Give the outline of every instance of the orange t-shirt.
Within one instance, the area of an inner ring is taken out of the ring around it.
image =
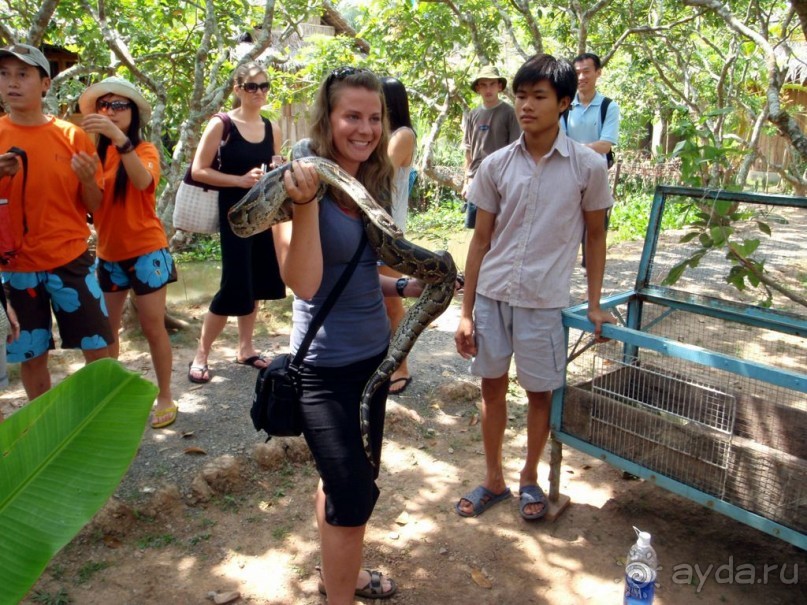
[[[82,150],[91,155],[96,153],[94,144],[85,132],[71,123],[51,117],[45,125],[25,126],[14,123],[6,116],[0,119],[0,150],[4,153],[13,145],[26,151],[28,162],[27,181],[23,198],[23,167],[12,177],[0,178],[0,199],[8,199],[12,234],[18,255],[3,270],[15,272],[49,271],[70,262],[86,251],[90,231],[86,221],[87,209],[81,199],[81,183],[71,167],[71,157]],[[95,178],[99,188],[103,189],[103,174],[99,163]]]
[[[114,146],[110,145],[107,149],[103,170],[106,183],[101,207],[93,213],[94,223],[98,237],[97,246],[97,255],[100,259],[116,262],[133,258],[167,247],[168,243],[163,226],[156,213],[155,206],[155,192],[160,176],[160,165],[159,154],[155,146],[148,142],[141,142],[134,151],[153,178],[151,185],[144,190],[138,190],[128,181],[124,200],[114,199],[115,178],[120,162],[120,156]]]

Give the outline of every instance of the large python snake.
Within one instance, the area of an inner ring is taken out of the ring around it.
[[[314,167],[322,182],[316,197],[322,198],[328,185],[341,190],[353,199],[361,210],[368,242],[387,265],[403,274],[415,277],[424,283],[422,294],[409,308],[392,338],[387,355],[365,385],[360,402],[360,423],[363,445],[370,463],[374,465],[369,438],[370,405],[374,394],[391,376],[412,348],[419,335],[449,306],[454,292],[457,270],[451,255],[445,251],[431,251],[407,241],[388,213],[357,180],[332,161],[312,155],[307,147],[298,145],[294,151],[294,159],[303,159]],[[288,198],[283,181],[283,173],[291,167],[289,163],[264,175],[227,214],[234,233],[242,237],[249,237],[291,217]]]

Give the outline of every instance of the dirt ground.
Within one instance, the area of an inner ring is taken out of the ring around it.
[[[624,558],[634,539],[633,526],[652,533],[661,564],[655,602],[660,605],[699,604],[807,604],[807,557],[802,550],[644,481],[628,480],[606,463],[565,447],[560,491],[572,499],[569,507],[557,520],[528,523],[519,518],[517,497],[475,519],[460,518],[454,511],[455,501],[482,480],[484,461],[478,416],[479,388],[452,346],[457,304],[420,338],[410,359],[414,381],[403,395],[390,398],[378,505],[368,528],[365,563],[397,579],[400,592],[387,602],[398,605],[465,604],[614,604],[622,602]],[[326,602],[317,590],[318,547],[312,497],[318,478],[301,439],[273,440],[266,446],[247,418],[255,370],[235,364],[236,324],[229,323],[211,356],[212,383],[192,386],[185,377],[206,304],[193,300],[171,306],[172,313],[191,322],[191,328],[173,335],[175,396],[181,411],[177,423],[162,431],[145,430],[141,448],[115,496],[87,527],[55,557],[23,603],[74,603],[92,605],[200,604],[213,602],[314,605]],[[510,420],[503,447],[510,486],[517,491],[518,471],[525,449],[525,397],[515,385],[509,394]],[[281,351],[287,344],[287,304],[263,312],[255,342],[269,352]],[[152,378],[145,340],[134,330],[124,334],[123,364]],[[7,414],[23,403],[17,376],[0,401]],[[76,369],[78,361],[73,353],[55,352],[52,365],[62,374]],[[547,486],[548,450],[540,467],[542,485]]]

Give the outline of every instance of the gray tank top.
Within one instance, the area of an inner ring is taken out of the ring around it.
[[[356,269],[317,333],[305,357],[305,363],[322,367],[339,367],[367,359],[381,353],[389,345],[390,329],[381,292],[375,252],[367,243]],[[325,301],[355,252],[363,232],[362,220],[345,214],[328,196],[320,202],[319,216],[322,251],[324,260],[323,277],[319,290],[311,300],[302,300],[295,295],[293,305],[293,327],[291,337],[291,351],[295,354],[314,316]]]

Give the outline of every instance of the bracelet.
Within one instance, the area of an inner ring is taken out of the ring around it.
[[[295,205],[300,206],[309,204],[313,202],[317,199],[317,196],[315,196],[309,200],[305,202],[297,202],[293,200],[292,199],[292,204]]]
[[[404,298],[405,296],[404,291],[408,284],[409,283],[409,279],[405,277],[402,277],[397,280],[395,285],[397,293],[399,297]]]
[[[131,140],[127,136],[125,143],[120,146],[115,146],[119,154],[123,155],[134,151],[135,147]]]

